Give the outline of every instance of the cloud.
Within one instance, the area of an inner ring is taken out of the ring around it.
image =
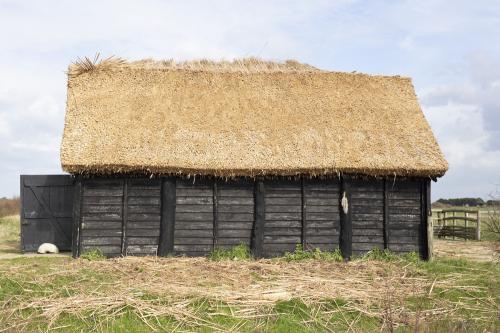
[[[500,143],[500,46],[492,42],[492,36],[500,35],[500,4],[494,0],[480,2],[435,0],[420,2],[406,0],[397,2],[344,0],[292,1],[172,1],[150,0],[141,1],[115,0],[105,1],[89,0],[75,8],[74,1],[26,1],[0,0],[0,141],[0,197],[18,192],[18,173],[60,173],[59,148],[64,122],[67,65],[78,57],[92,56],[98,51],[104,56],[115,55],[132,59],[149,58],[174,58],[180,60],[204,57],[228,59],[255,55],[269,59],[284,59],[293,58],[327,69],[412,76],[423,108],[450,163],[450,172],[435,186],[436,194],[444,196],[454,196],[468,189],[484,197],[490,190],[489,179],[495,179]],[[475,177],[463,177],[474,172]]]

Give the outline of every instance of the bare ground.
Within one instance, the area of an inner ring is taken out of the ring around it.
[[[447,240],[434,239],[434,255],[438,258],[444,258],[444,257],[457,259],[457,258],[477,261],[486,262],[499,262],[500,258],[500,243],[496,242],[480,241]]]

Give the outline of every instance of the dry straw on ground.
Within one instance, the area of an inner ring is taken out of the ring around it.
[[[84,59],[69,67],[67,111],[61,153],[62,168],[72,173],[97,172],[103,173],[130,172],[193,174],[225,176],[289,175],[306,174],[311,176],[336,175],[341,172],[386,176],[442,176],[448,167],[419,105],[410,78],[333,72],[321,70],[295,61],[271,62],[254,59],[215,62],[206,60],[183,62],[149,60],[129,62],[114,57],[101,61]]]
[[[453,315],[459,309],[454,303],[444,299],[430,310],[419,310],[407,308],[405,301],[408,297],[430,295],[439,288],[443,292],[450,288],[466,290],[472,294],[481,290],[476,286],[462,285],[456,281],[463,281],[463,276],[457,273],[449,274],[446,278],[438,280],[420,275],[411,267],[376,261],[343,263],[320,261],[288,262],[271,260],[249,261],[229,261],[215,262],[200,258],[128,258],[94,262],[79,260],[55,267],[50,272],[37,276],[30,283],[43,285],[61,277],[76,275],[84,269],[109,277],[104,281],[93,281],[89,284],[89,278],[83,278],[65,286],[68,295],[48,294],[24,302],[22,298],[6,300],[1,306],[0,315],[9,315],[11,328],[20,328],[37,318],[19,318],[19,311],[26,309],[37,309],[41,311],[37,315],[42,316],[54,323],[62,313],[69,313],[77,316],[108,315],[116,316],[124,313],[125,309],[131,309],[140,316],[145,323],[152,325],[159,316],[172,316],[180,323],[186,325],[211,327],[217,330],[223,330],[207,317],[207,313],[192,305],[194,300],[202,300],[216,307],[222,303],[227,304],[234,318],[267,320],[277,314],[272,310],[275,303],[281,300],[299,299],[305,303],[321,308],[326,299],[342,299],[348,303],[327,313],[331,315],[336,311],[356,311],[381,320],[386,326],[411,325],[418,320],[424,321],[435,316]],[[484,302],[494,302],[494,300],[478,298],[473,310],[481,312],[483,317],[476,320],[486,320],[495,314],[491,312],[491,307],[484,307]],[[9,276],[15,276],[20,268],[12,265],[5,273]],[[308,318],[312,322],[322,324],[321,318]]]

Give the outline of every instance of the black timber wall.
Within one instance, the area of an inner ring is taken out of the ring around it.
[[[374,248],[387,249],[400,253],[416,251],[426,258],[427,241],[428,181],[419,179],[409,180],[395,180],[353,179],[346,177],[340,179],[289,179],[257,180],[241,179],[228,181],[220,179],[183,179],[173,177],[150,179],[128,178],[102,178],[78,179],[75,188],[73,254],[77,256],[93,248],[100,248],[107,256],[130,255],[172,255],[205,256],[218,247],[228,248],[242,243],[250,246],[256,257],[273,257],[294,250],[298,243],[306,249],[334,250],[340,248],[345,257],[361,254]],[[344,213],[341,202],[344,195],[350,206]]]

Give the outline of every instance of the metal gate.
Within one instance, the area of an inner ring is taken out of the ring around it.
[[[72,176],[68,175],[21,175],[20,182],[21,187],[20,191],[21,199],[21,251],[36,251],[40,244],[47,242],[57,245],[60,251],[67,251],[71,250],[72,238],[72,224],[74,181]]]

